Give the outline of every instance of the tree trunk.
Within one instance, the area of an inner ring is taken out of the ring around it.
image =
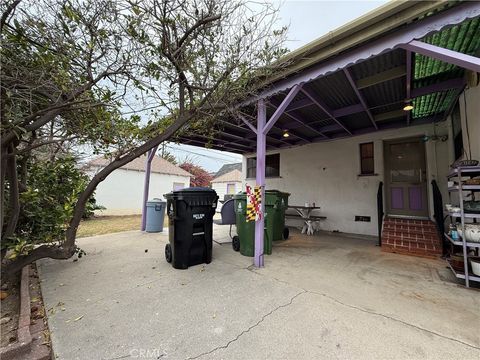
[[[18,220],[20,212],[19,189],[18,185],[17,166],[15,150],[12,144],[8,153],[6,174],[9,184],[9,211],[10,209],[8,220],[5,231],[3,235],[4,239],[10,237],[14,234]]]
[[[0,230],[1,230],[3,234],[4,213],[5,215],[4,208],[4,204],[5,198],[4,200],[5,188],[5,176],[7,165],[7,149],[3,147],[1,148],[0,157],[1,164],[0,173],[0,192],[1,190],[0,197]]]
[[[169,139],[194,116],[194,112],[186,116],[179,116],[176,121],[167,128],[162,134],[155,138],[148,141],[121,158],[115,160],[109,164],[93,177],[85,189],[80,195],[74,209],[73,215],[66,233],[66,238],[64,243],[56,245],[43,245],[33,249],[27,256],[19,256],[13,261],[6,261],[2,267],[6,274],[12,274],[22,269],[24,266],[42,258],[67,259],[74,255],[77,249],[75,242],[77,230],[83,215],[86,204],[88,200],[95,190],[98,184],[104,180],[110,173],[145,153],[156,146]]]

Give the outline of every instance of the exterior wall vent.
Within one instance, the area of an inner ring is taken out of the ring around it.
[[[369,216],[357,216],[359,215],[355,216],[355,222],[371,222],[371,217]]]

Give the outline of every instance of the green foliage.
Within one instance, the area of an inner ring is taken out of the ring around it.
[[[179,164],[178,163],[176,157],[171,153],[167,151],[162,151],[160,155],[162,158],[175,165]]]
[[[24,254],[30,250],[34,244],[63,242],[65,236],[65,232],[72,216],[73,210],[79,194],[84,190],[88,183],[89,177],[76,168],[76,161],[71,156],[53,161],[33,160],[28,165],[29,174],[25,191],[21,193],[20,198],[22,208],[15,236],[7,242],[9,247],[13,252],[13,256]],[[93,211],[99,208],[95,201],[94,197],[90,197],[84,216],[87,217],[93,215]]]

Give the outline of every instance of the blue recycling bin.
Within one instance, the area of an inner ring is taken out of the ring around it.
[[[166,206],[166,202],[158,199],[155,199],[147,202],[146,223],[145,231],[154,233],[163,231],[164,219]]]

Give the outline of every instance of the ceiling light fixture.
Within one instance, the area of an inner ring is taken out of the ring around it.
[[[409,111],[413,110],[414,107],[411,101],[412,100],[407,100],[406,99],[405,104],[403,108],[404,111]]]
[[[288,138],[290,135],[288,132],[288,130],[284,130],[283,135],[284,138]]]

